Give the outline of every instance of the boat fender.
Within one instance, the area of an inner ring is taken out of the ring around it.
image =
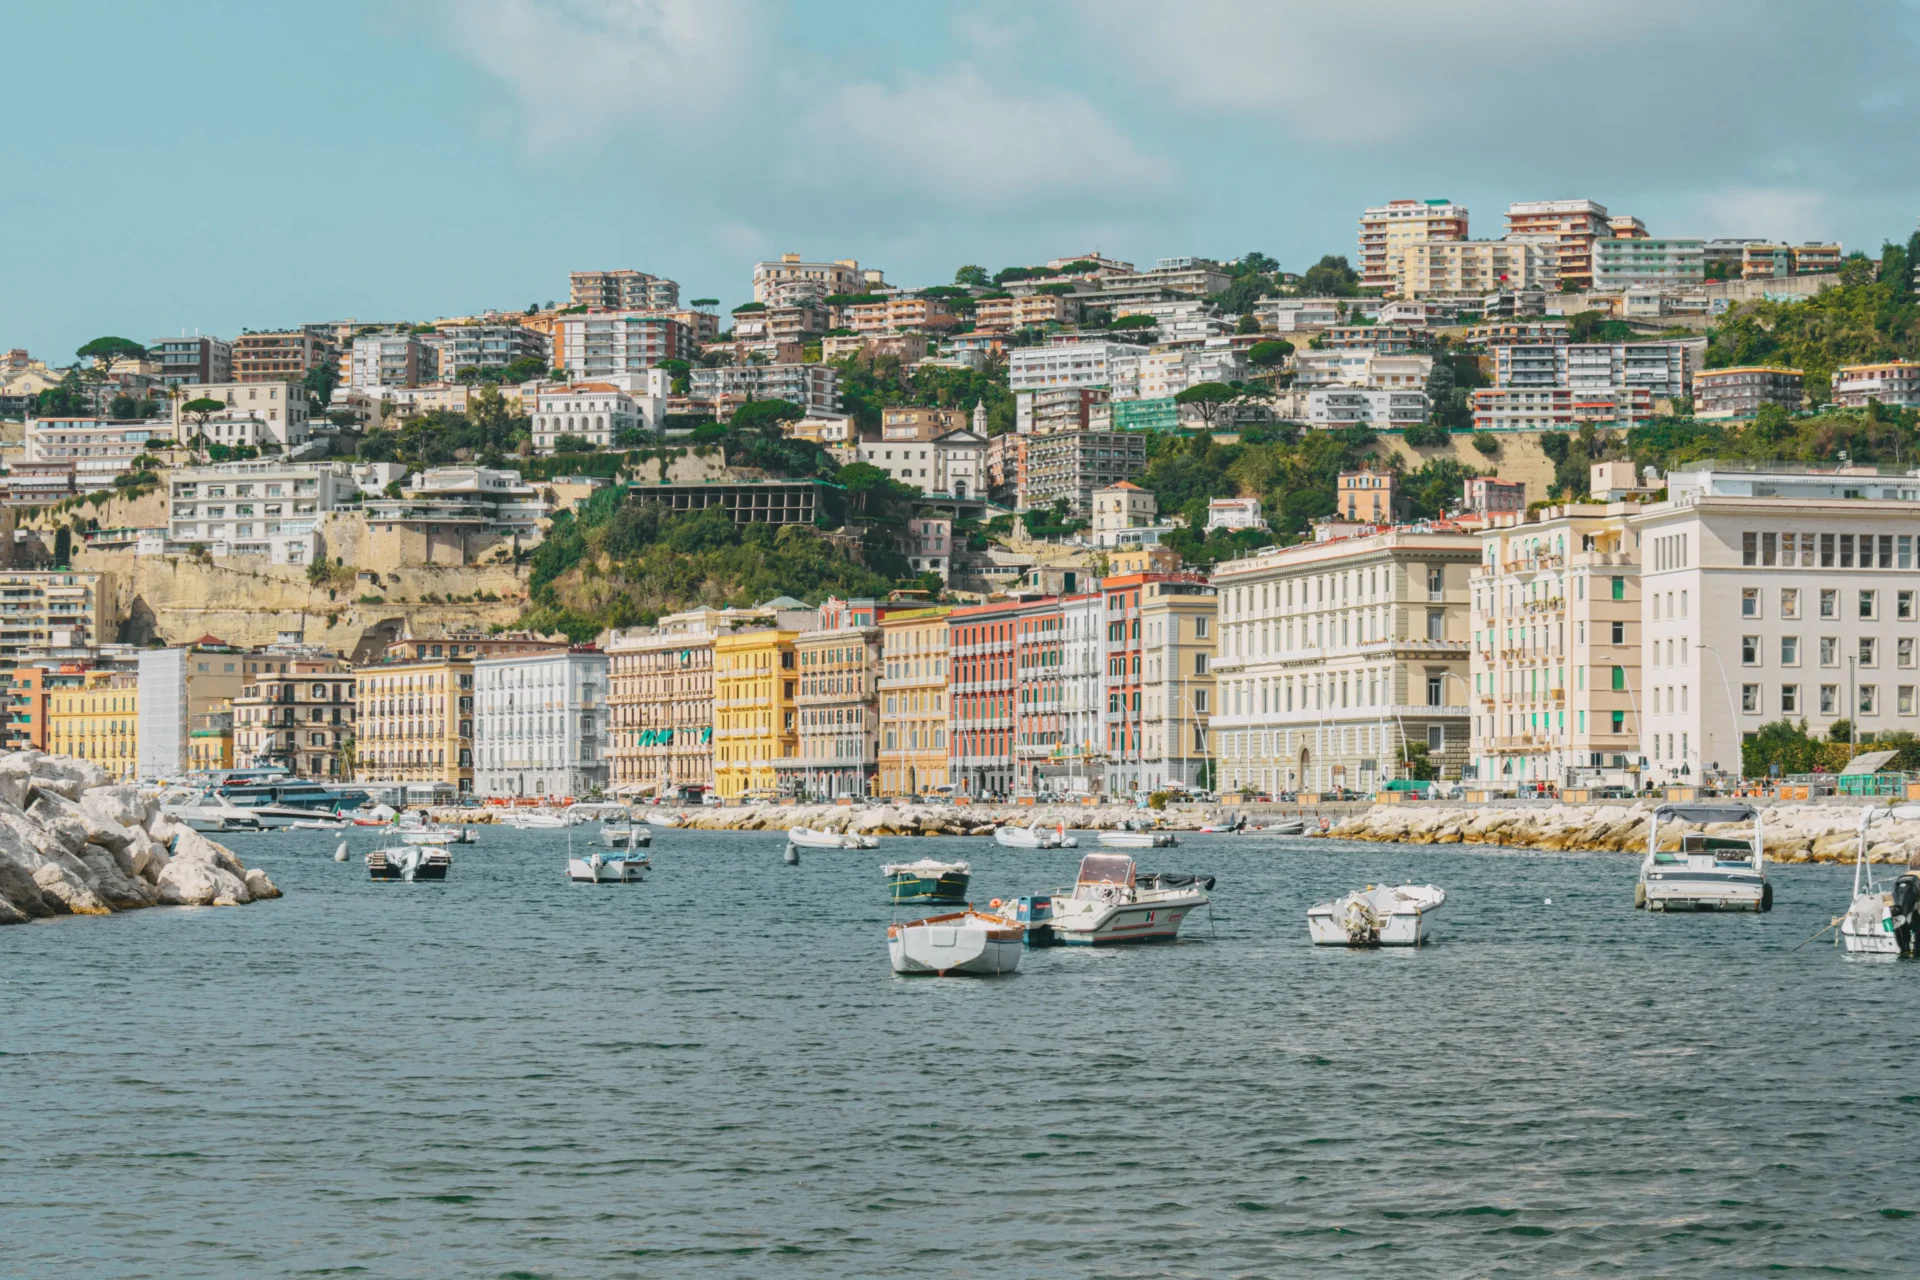
[[[1769,882],[1763,885],[1759,908],[1760,912],[1770,912],[1773,904],[1773,885]]]
[[[1644,909],[1647,904],[1647,898],[1646,887],[1644,883],[1636,883],[1635,887],[1633,904],[1635,909]]]

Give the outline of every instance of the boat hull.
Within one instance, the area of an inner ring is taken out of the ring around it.
[[[888,887],[891,900],[897,903],[959,904],[965,901],[970,882],[970,873],[950,872],[934,877],[902,872],[889,876]]]
[[[1863,894],[1855,899],[1840,924],[1840,944],[1848,954],[1874,956],[1899,957],[1899,943],[1894,931],[1894,915],[1884,894]]]
[[[959,920],[936,918],[931,920],[890,926],[888,933],[889,959],[894,972],[904,976],[995,975],[1016,973],[1023,949],[1021,929],[974,917]]]
[[[590,859],[570,859],[568,865],[569,878],[576,883],[612,884],[642,882],[648,865],[645,860],[605,859],[597,869]]]
[[[1770,909],[1771,901],[1764,875],[1750,870],[1706,873],[1683,870],[1651,872],[1643,881],[1645,905],[1648,910],[1670,912],[1761,911]]]
[[[1177,846],[1178,839],[1169,832],[1146,832],[1119,831],[1115,832],[1100,832],[1098,842],[1101,846],[1116,848],[1160,848]]]
[[[1431,927],[1431,912],[1396,913],[1388,917],[1379,930],[1377,941],[1354,942],[1329,903],[1309,910],[1308,917],[1311,941],[1315,946],[1342,946],[1418,947],[1428,940]]]
[[[1183,920],[1205,900],[1173,903],[1123,903],[1092,912],[1074,911],[1070,907],[1063,913],[1061,900],[1056,897],[1051,925],[1052,941],[1057,945],[1078,946],[1124,945],[1176,941]]]
[[[645,829],[602,827],[601,843],[608,848],[617,849],[650,848],[651,833]]]

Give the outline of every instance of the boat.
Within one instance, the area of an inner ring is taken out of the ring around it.
[[[1210,902],[1206,892],[1213,887],[1214,877],[1165,873],[1138,873],[1133,859],[1124,855],[1095,853],[1083,857],[1074,887],[1055,891],[1051,896],[1049,921],[1055,941],[1070,945],[1100,945],[1152,941],[1173,941],[1187,913]]]
[[[1023,948],[1023,928],[1003,918],[969,910],[909,922],[890,924],[888,928],[888,950],[893,971],[898,974],[946,976],[952,974],[999,975],[1017,972]]]
[[[296,820],[287,825],[287,830],[314,830],[335,831],[351,829],[354,824],[349,820],[342,818],[309,818]]]
[[[829,849],[872,849],[878,847],[878,837],[850,832],[841,833],[804,827],[790,828],[787,834],[789,843],[800,848]]]
[[[1238,814],[1233,819],[1223,822],[1217,822],[1204,825],[1198,828],[1199,833],[1223,834],[1236,833],[1245,830],[1247,824],[1245,814]]]
[[[1883,890],[1878,884],[1868,856],[1872,823],[1879,817],[1907,820],[1920,819],[1920,805],[1906,805],[1889,808],[1867,808],[1860,818],[1852,898],[1847,913],[1838,920],[1840,941],[1847,954],[1896,957],[1900,954],[1900,942],[1896,931],[1902,916],[1912,914],[1913,904],[1904,902],[1905,911],[1897,910],[1894,892]]]
[[[1384,946],[1419,946],[1429,939],[1433,914],[1445,903],[1446,893],[1434,885],[1367,886],[1363,889],[1311,907],[1307,913],[1311,940],[1317,946],[1375,947]]]
[[[214,791],[202,790],[161,805],[162,811],[169,817],[200,833],[212,833],[263,830],[257,816],[234,805]]]
[[[471,844],[477,842],[472,826],[465,824],[436,824],[421,818],[402,817],[393,824],[393,828],[399,838],[407,843],[430,845]]]
[[[636,883],[644,880],[644,872],[650,868],[650,859],[644,854],[636,855],[615,853],[605,853],[595,850],[584,858],[570,857],[568,863],[569,878],[576,883]]]
[[[1300,819],[1293,819],[1267,824],[1259,828],[1260,831],[1272,834],[1290,836],[1300,836],[1305,834],[1305,821]]]
[[[364,857],[371,879],[391,881],[445,881],[451,865],[451,855],[442,848],[413,845],[402,845],[371,851]]]
[[[602,826],[601,841],[605,847],[613,849],[633,849],[650,847],[651,835],[649,828],[627,823],[608,823]]]
[[[534,809],[522,810],[509,809],[504,812],[501,820],[504,824],[520,829],[560,829],[572,825],[563,813],[547,810]]]
[[[1052,907],[1052,896],[1043,894],[991,900],[989,907],[990,914],[1024,928],[1024,944],[1029,947],[1052,946],[1056,941],[1051,927]]]
[[[996,843],[1004,847],[1045,849],[1078,847],[1077,838],[1067,835],[1063,821],[1053,828],[1042,827],[1037,816],[1025,827],[1009,824],[996,827],[994,837]]]
[[[1116,848],[1160,848],[1177,846],[1179,842],[1173,832],[1146,828],[1127,828],[1118,830],[1099,832],[1098,841],[1101,846]]]
[[[364,804],[368,798],[365,792],[356,788],[334,788],[314,781],[294,779],[284,774],[235,771],[224,775],[227,780],[217,787],[218,792],[233,804],[262,818],[262,827],[285,828],[295,821],[331,816]]]
[[[1771,910],[1773,893],[1765,872],[1762,824],[1759,810],[1745,802],[1663,804],[1656,808],[1650,822],[1649,844],[1636,886],[1634,906],[1659,911]],[[1709,836],[1702,832],[1684,833],[1679,851],[1664,852],[1659,849],[1659,827],[1665,818],[1702,825],[1752,822],[1752,836]]]
[[[965,901],[970,881],[970,865],[965,862],[944,863],[931,859],[923,859],[912,863],[889,864],[880,868],[887,878],[891,901],[898,902],[960,903]]]

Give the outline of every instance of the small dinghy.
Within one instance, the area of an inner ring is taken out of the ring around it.
[[[896,974],[946,976],[956,974],[992,975],[1016,973],[1021,959],[1024,929],[1002,918],[968,910],[888,926],[888,948],[892,969]]]
[[[923,859],[914,863],[889,864],[880,868],[888,881],[889,895],[894,902],[961,903],[965,901],[970,881],[970,865],[965,862],[945,863],[930,859]]]
[[[1773,892],[1765,872],[1763,831],[1759,809],[1742,802],[1662,805],[1656,808],[1650,822],[1649,843],[1635,890],[1635,907],[1658,911],[1771,911]],[[1752,836],[1710,836],[1702,832],[1685,833],[1679,851],[1664,852],[1659,849],[1659,828],[1664,818],[1702,825],[1752,822]]]
[[[371,879],[379,881],[445,881],[451,865],[451,855],[442,848],[407,845],[371,851],[365,859]]]
[[[650,848],[651,832],[647,827],[626,823],[610,823],[603,826],[600,839],[604,846],[612,850]]]
[[[289,823],[285,830],[295,830],[340,831],[350,829],[354,824],[348,820],[331,818],[299,819]]]
[[[1258,829],[1266,833],[1287,836],[1300,836],[1305,834],[1305,824],[1303,820],[1295,819],[1282,821],[1265,825]]]
[[[1066,834],[1063,821],[1051,828],[1041,826],[1039,818],[1035,818],[1025,827],[1010,824],[997,827],[994,832],[995,842],[1004,847],[1044,849],[1079,847],[1077,839]]]
[[[522,830],[539,829],[560,829],[572,825],[563,813],[541,809],[526,809],[522,810],[508,809],[500,820],[505,824]]]
[[[1247,825],[1246,815],[1242,813],[1224,821],[1218,821],[1201,826],[1198,830],[1201,833],[1221,834],[1236,833],[1246,830]]]
[[[1099,832],[1098,843],[1103,846],[1117,848],[1161,848],[1178,846],[1179,841],[1172,832],[1142,828],[1125,829]]]
[[[842,833],[796,826],[787,832],[789,843],[800,848],[827,849],[873,849],[878,847],[878,837],[850,832]]]
[[[1432,885],[1372,886],[1310,908],[1307,915],[1313,945],[1354,947],[1421,946],[1429,937],[1432,916],[1447,900],[1444,891]]]
[[[1878,816],[1903,820],[1920,819],[1920,804],[1885,809],[1871,808],[1864,810],[1860,821],[1852,897],[1847,913],[1838,920],[1841,944],[1847,954],[1896,957],[1901,953],[1897,930],[1916,910],[1910,876],[1901,878],[1892,892],[1880,888],[1868,857],[1871,825]]]
[[[645,880],[644,872],[650,868],[650,858],[644,854],[623,856],[619,853],[604,853],[595,851],[585,858],[569,858],[568,867],[569,879],[576,883],[636,883]]]
[[[1088,854],[1082,859],[1075,886],[1050,894],[1050,923],[1054,940],[1066,945],[1101,945],[1174,940],[1187,913],[1210,902],[1207,892],[1215,884],[1212,876],[1137,872],[1133,858],[1116,854]]]

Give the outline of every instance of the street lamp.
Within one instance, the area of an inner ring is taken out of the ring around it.
[[[1713,656],[1722,678],[1723,690],[1726,694],[1730,720],[1734,726],[1734,757],[1736,764],[1736,781],[1744,781],[1743,759],[1740,749],[1738,721],[1739,711],[1732,698],[1730,684],[1723,662],[1714,647],[1705,643],[1699,643],[1696,648]],[[1702,754],[1704,759],[1706,749],[1703,741]],[[1705,724],[1703,718],[1703,738],[1705,733]]]

